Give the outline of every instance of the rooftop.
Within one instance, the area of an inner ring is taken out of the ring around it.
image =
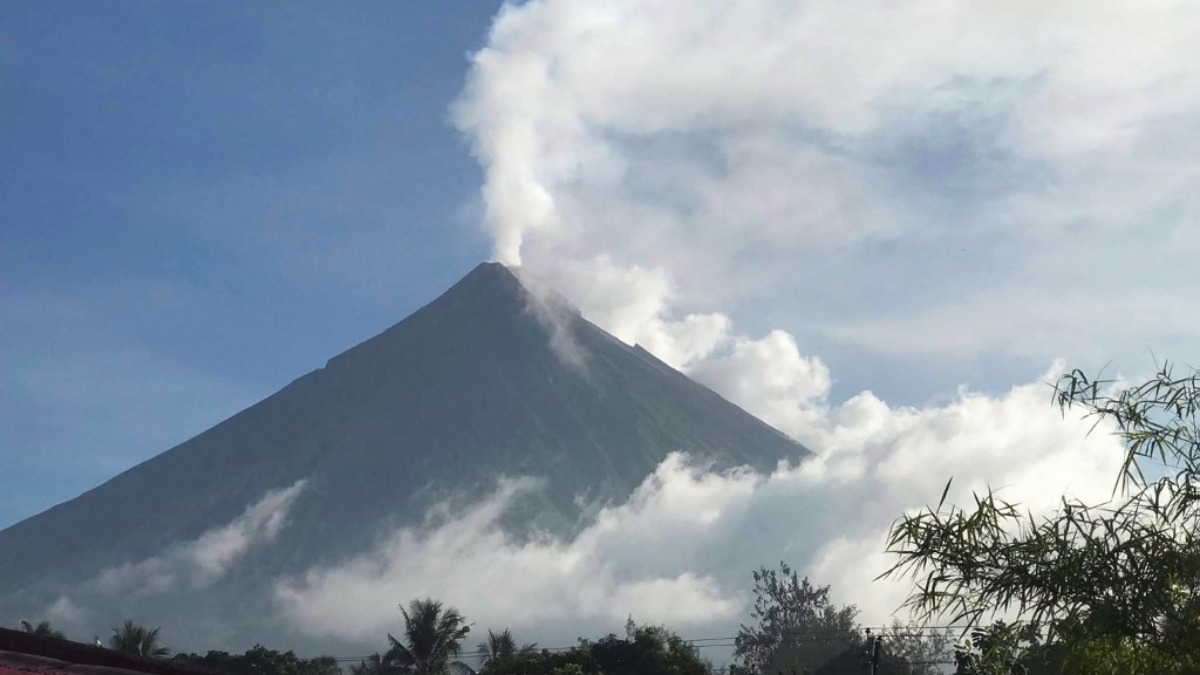
[[[218,675],[214,672],[168,660],[140,657],[122,653],[104,647],[0,628],[0,675]]]

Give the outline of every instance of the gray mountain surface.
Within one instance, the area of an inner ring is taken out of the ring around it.
[[[515,531],[545,530],[565,535],[581,525],[589,506],[623,500],[669,453],[682,449],[720,468],[747,465],[762,469],[809,454],[807,449],[640,349],[620,342],[566,307],[555,314],[583,361],[574,365],[552,349],[552,332],[531,308],[530,295],[510,269],[495,263],[480,265],[443,295],[393,327],[343,353],[264,400],[88,492],[0,532],[0,616],[35,616],[69,588],[85,584],[107,569],[150,559],[232,521],[269,492],[306,481],[275,541],[240,562],[237,571],[207,590],[189,595],[187,612],[217,624],[235,614],[261,610],[261,596],[272,579],[343,560],[369,548],[388,527],[418,523],[432,504],[466,505],[490,493],[499,477],[531,476],[544,479],[544,486],[519,504],[505,523]],[[115,624],[131,606],[115,599],[100,628]],[[165,601],[156,612],[160,620],[172,609]]]

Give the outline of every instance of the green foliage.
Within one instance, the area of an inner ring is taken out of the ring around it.
[[[589,653],[576,647],[566,651],[552,652],[544,650],[514,655],[511,659],[497,660],[487,663],[480,671],[480,675],[598,675],[599,671]]]
[[[1063,650],[1061,645],[1046,643],[1040,631],[1030,624],[1018,623],[1011,624],[1000,621],[989,626],[975,628],[955,652],[956,675],[1057,675],[1063,671]]]
[[[645,625],[640,626],[629,620],[624,639],[612,634],[595,641],[581,640],[577,646],[569,650],[557,652],[527,650],[518,652],[510,658],[491,661],[480,671],[489,675],[712,675],[712,665],[698,655],[697,650],[677,635],[661,627]]]
[[[1177,653],[1171,649],[1127,638],[1100,637],[1078,642],[1073,647],[1065,672],[1087,675],[1127,675],[1144,673],[1163,674],[1181,674],[1194,675],[1197,671],[1186,660],[1188,655]]]
[[[172,659],[230,675],[338,675],[341,671],[333,657],[320,657],[313,659],[301,659],[291,650],[284,652],[267,649],[261,645],[256,645],[242,654],[231,654],[221,651],[210,651],[203,656],[196,654],[176,654]]]
[[[550,671],[550,675],[584,675],[585,673],[583,666],[578,663],[567,663],[557,667]]]
[[[65,639],[65,635],[61,631],[54,629],[49,621],[41,621],[35,624],[25,620],[20,620],[19,625],[21,631],[38,636]]]
[[[350,671],[351,675],[384,675],[387,669],[384,663],[383,658],[379,653],[374,653],[365,660],[351,666]]]
[[[906,624],[894,620],[892,626],[881,634],[882,646],[880,664],[878,670],[879,675],[937,675],[942,672],[940,666],[948,662],[953,652],[953,632],[947,629],[931,629],[914,622]]]
[[[626,625],[626,637],[622,639],[611,634],[595,642],[581,645],[589,650],[591,658],[605,675],[711,675],[711,665],[700,657],[696,649],[677,635],[662,627],[647,625],[638,626],[631,618]]]
[[[779,571],[765,568],[753,572],[755,601],[751,616],[759,622],[753,626],[741,626],[735,641],[735,656],[748,672],[767,674],[801,672],[805,669],[813,669],[862,644],[862,636],[856,620],[858,610],[854,606],[838,607],[829,601],[829,586],[815,587],[806,578],[802,579],[785,563],[781,563]]]
[[[900,558],[887,574],[912,576],[917,585],[907,604],[924,617],[945,616],[977,626],[994,613],[1021,617],[1048,644],[1061,644],[1065,672],[1188,673],[1200,669],[1200,459],[1200,370],[1177,378],[1167,363],[1149,381],[1114,392],[1112,381],[1092,380],[1078,370],[1062,377],[1055,387],[1055,399],[1065,413],[1077,409],[1095,418],[1097,426],[1112,429],[1125,444],[1126,457],[1111,500],[1098,506],[1064,498],[1057,513],[1039,519],[990,493],[977,495],[970,511],[940,502],[936,508],[898,519],[891,532],[888,549]],[[1147,464],[1164,468],[1150,474]]]
[[[489,630],[487,641],[479,644],[476,652],[480,660],[482,670],[487,671],[490,666],[498,668],[518,655],[532,652],[536,647],[536,643],[530,643],[518,646],[510,630],[506,628],[499,633]]]
[[[120,627],[113,628],[113,634],[109,639],[109,645],[114,650],[133,655],[156,658],[166,657],[170,654],[170,650],[159,643],[159,636],[160,628],[149,629],[130,620],[125,620]]]
[[[390,649],[382,658],[382,664],[390,670],[411,675],[448,675],[452,665],[462,665],[451,660],[460,655],[462,642],[471,629],[462,616],[455,608],[444,608],[442,603],[429,599],[419,600],[413,599],[407,608],[400,606],[405,619],[404,641],[400,640],[389,634]]]
[[[830,586],[813,586],[806,577],[802,579],[784,562],[778,570],[762,568],[753,573],[755,601],[752,617],[759,621],[755,626],[742,626],[735,640],[735,656],[741,663],[731,667],[731,675],[826,675],[861,674],[868,663],[872,641],[857,622],[857,609],[853,606],[838,607],[829,600]],[[895,622],[892,627],[876,637],[881,640],[880,659],[877,670],[878,675],[933,675],[939,672],[938,665],[950,659],[950,636],[944,631],[929,631],[916,624],[905,625]]]

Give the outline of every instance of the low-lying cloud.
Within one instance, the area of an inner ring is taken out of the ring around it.
[[[96,590],[110,596],[125,594],[149,594],[184,588],[202,588],[219,580],[254,547],[274,541],[286,522],[288,511],[307,483],[304,479],[288,487],[267,492],[261,499],[247,507],[242,514],[226,525],[206,531],[194,540],[175,544],[160,554],[147,559],[109,568],[101,572],[91,584]]]
[[[281,606],[303,632],[375,643],[397,620],[396,599],[431,596],[463,608],[474,622],[529,630],[553,621],[620,623],[629,615],[683,626],[734,615],[740,608],[738,601],[727,598],[712,578],[683,570],[668,575],[622,568],[612,549],[626,547],[620,521],[648,513],[641,501],[656,489],[644,486],[629,504],[602,512],[595,524],[573,540],[565,541],[546,537],[520,542],[500,528],[499,520],[509,506],[524,493],[538,488],[536,480],[503,480],[497,491],[465,512],[432,528],[402,528],[373,551],[335,568],[312,570],[301,578],[282,581],[275,592]],[[680,457],[674,457],[660,468],[656,478],[691,480]]]
[[[835,408],[815,406],[809,435],[818,435],[827,449],[816,458],[763,475],[747,470],[714,472],[679,452],[668,457],[625,503],[604,507],[576,537],[522,539],[506,533],[498,524],[506,508],[540,485],[535,479],[504,480],[494,493],[465,512],[430,526],[398,529],[373,550],[342,564],[278,582],[276,604],[294,627],[308,634],[373,644],[398,622],[397,601],[430,595],[458,607],[477,625],[496,629],[510,627],[531,640],[562,640],[620,627],[625,618],[664,623],[687,635],[731,631],[747,619],[751,569],[785,560],[820,584],[831,584],[838,601],[858,603],[867,621],[880,625],[898,608],[910,586],[904,581],[871,582],[890,563],[883,552],[886,529],[900,514],[937,500],[948,477],[956,478],[949,499],[965,503],[972,493],[990,484],[1039,513],[1053,509],[1064,492],[1095,501],[1107,497],[1122,456],[1121,445],[1102,431],[1087,436],[1090,423],[1063,416],[1049,404],[1049,389],[1041,381],[1017,387],[998,399],[962,391],[955,401],[943,407],[892,409],[867,392]]]

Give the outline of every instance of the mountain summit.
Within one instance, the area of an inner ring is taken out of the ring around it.
[[[805,448],[639,348],[626,345],[572,311],[561,312],[552,331],[533,309],[531,294],[506,266],[481,264],[440,297],[386,331],[350,349],[266,399],[82,495],[0,532],[0,616],[38,616],[69,587],[107,588],[120,608],[122,573],[146,584],[180,582],[162,571],[167,561],[191,551],[201,573],[218,567],[236,553],[237,533],[267,533],[272,544],[246,559],[204,597],[214,621],[248,602],[270,580],[366,550],[387,528],[418,523],[433,504],[464,505],[493,489],[499,476],[530,476],[543,479],[543,487],[507,518],[509,526],[569,533],[590,505],[625,499],[669,453],[682,449],[719,467],[749,465],[762,469],[809,453]],[[263,496],[289,501],[286,527],[254,512]],[[562,359],[552,343],[565,335],[583,360]]]

